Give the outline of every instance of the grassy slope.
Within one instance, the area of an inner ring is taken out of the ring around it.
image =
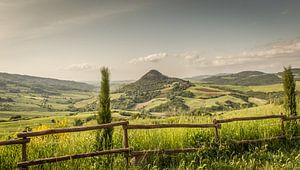
[[[283,91],[283,84],[281,83],[279,84],[268,85],[258,86],[249,86],[249,90],[250,89],[254,91],[267,92],[274,92]],[[300,81],[297,81],[296,84],[296,90],[299,91],[300,91]]]
[[[54,120],[56,121],[54,122],[58,122],[62,120],[68,120],[68,126],[73,126],[74,119],[80,119],[84,120],[88,117],[94,115],[95,113],[90,112],[86,112],[78,114],[70,114],[70,112],[44,112],[40,113],[34,112],[18,112],[13,114],[17,115],[21,115],[28,118],[33,118],[29,120],[24,120],[14,121],[4,122],[0,123],[0,136],[4,136],[11,135],[18,132],[22,132],[26,127],[34,128],[38,127],[42,125],[45,125],[50,127],[55,125],[56,124],[51,121]],[[5,116],[12,115],[10,114],[5,114],[5,111],[0,114]]]
[[[212,146],[207,146],[199,153],[202,161],[200,166],[206,165],[211,168],[223,169],[225,165],[232,168],[249,168],[251,169],[260,167],[269,168],[282,168],[286,167],[293,168],[300,165],[300,156],[300,149],[296,147],[290,151],[288,147],[272,146],[270,150],[263,147],[258,147],[256,152],[243,152],[243,154],[236,153],[236,150],[227,150],[233,155],[217,156],[209,157]],[[129,134],[130,138],[130,145],[136,150],[146,149],[169,148],[194,147],[196,141],[203,141],[200,146],[206,143],[213,138],[213,130],[209,129],[164,129],[160,130],[130,130]],[[30,151],[29,155],[30,159],[44,157],[87,152],[93,150],[94,132],[84,132],[80,133],[55,135],[56,139],[52,137],[38,138],[33,139],[29,147]],[[27,125],[35,129],[32,130],[40,130],[58,127],[63,127],[72,126],[74,118],[79,118],[84,119],[89,116],[93,115],[93,113],[80,113],[71,117],[68,112],[0,112],[0,119],[7,120],[11,115],[22,114],[26,117],[33,118],[36,116],[43,116],[35,119],[0,123],[0,139],[7,139],[8,134],[15,136],[15,132],[22,131]],[[264,120],[260,121],[231,123],[223,125],[220,133],[222,140],[233,139],[239,140],[244,139],[252,139],[276,136],[280,133],[279,120]],[[131,124],[183,123],[211,123],[213,118],[219,118],[217,119],[245,116],[254,116],[274,114],[278,114],[283,111],[283,107],[276,105],[265,105],[257,107],[235,111],[216,113],[214,117],[207,117],[180,116],[161,119],[140,119],[130,120]],[[199,105],[211,106],[218,102],[229,100],[242,103],[241,99],[230,96],[223,96],[211,99],[199,99],[198,96],[207,96],[207,93],[227,94],[228,92],[212,88],[202,84],[196,84],[196,86],[188,89],[197,94],[195,98],[184,98],[187,104],[192,108],[200,107]],[[20,148],[16,147],[0,147],[0,161],[2,161],[0,168],[6,167],[5,169],[15,164],[16,160],[20,160]],[[47,169],[51,168],[68,169],[86,168],[93,169],[94,162],[90,159],[77,160],[37,167]],[[63,94],[64,97],[78,99],[87,98],[86,100],[78,101],[75,105],[79,107],[94,100],[88,94],[75,93]],[[266,86],[245,87],[237,86],[228,86],[228,87],[246,91],[252,88],[263,91],[280,90],[280,85],[270,85]],[[171,158],[176,160],[174,166],[185,164],[183,161],[193,162],[195,155],[181,155]],[[117,148],[122,146],[122,129],[116,128],[114,132],[114,146]],[[153,160],[148,162],[150,167],[156,166],[161,167],[158,162],[161,161],[169,161],[156,156],[157,161]],[[124,167],[124,159],[121,157],[116,157],[116,169]],[[164,100],[155,100],[146,104],[145,108],[151,108]],[[24,104],[29,100],[30,96],[23,95],[25,99],[21,98]],[[56,102],[60,100],[60,97],[54,96],[49,98]],[[123,118],[117,112],[112,114],[114,117]],[[97,121],[91,121],[84,125],[94,125]],[[52,123],[51,119],[60,120],[60,123]],[[271,150],[277,147],[282,148],[275,151]],[[41,96],[36,96],[37,100],[41,100]],[[147,165],[139,167],[144,170]],[[188,165],[190,169],[195,165]],[[218,152],[223,152],[221,147]],[[299,82],[296,88],[299,89]],[[61,107],[56,104],[55,107]],[[42,146],[44,143],[46,147]],[[224,153],[219,154],[224,155]]]
[[[280,168],[286,167],[293,168],[299,165],[297,155],[300,155],[300,149],[296,147],[290,149],[286,146],[280,150],[274,148],[282,148],[280,143],[270,144],[271,148],[265,145],[256,147],[245,148],[240,154],[238,148],[234,149],[224,145],[219,148],[209,145],[211,139],[213,139],[214,133],[214,129],[168,129],[146,130],[129,130],[130,145],[134,150],[166,148],[199,147],[201,148],[198,154],[181,154],[171,158],[167,157],[153,157],[144,164],[135,168],[142,169],[148,167],[155,167],[165,168],[169,165],[174,168],[179,166],[193,168],[193,166],[200,167],[206,164],[207,168],[212,168],[223,169],[224,167],[239,168]],[[29,158],[32,159],[40,157],[46,157],[87,152],[93,151],[93,141],[95,141],[95,132],[79,132],[81,133],[63,134],[40,138],[34,138],[29,145]],[[223,125],[220,134],[222,140],[234,139],[238,140],[243,139],[251,139],[275,136],[280,134],[279,120],[261,120],[260,121],[229,123]],[[180,116],[161,119],[138,119],[129,121],[132,124],[146,124],[169,123],[211,123],[214,117],[202,117]],[[268,105],[237,111],[231,111],[215,117],[216,118],[227,118],[243,116],[276,114],[282,111],[281,106]],[[81,159],[79,160],[69,161],[56,164],[50,164],[43,166],[43,169],[57,168],[62,169],[66,168],[71,169],[83,168],[94,169],[94,164],[92,159]],[[16,161],[20,159],[19,149],[15,147],[1,147],[0,150],[3,156],[0,160],[5,162],[1,165],[8,167]],[[122,147],[122,129],[115,127],[114,134],[114,145],[116,149]],[[48,129],[52,127],[62,127],[69,126],[71,122],[62,120],[61,123],[43,125],[35,128],[34,130],[39,130]],[[115,159],[115,168],[118,169],[124,167],[124,158],[116,156]],[[200,165],[199,161],[192,163],[194,158],[200,156]],[[92,125],[97,122],[93,121],[87,124]],[[160,160],[168,164],[159,164]],[[185,164],[184,161],[190,162],[192,164]],[[175,162],[168,162],[173,159]]]
[[[0,73],[0,97],[3,99],[0,102],[0,110],[5,111],[7,110],[12,111],[50,111],[51,109],[57,111],[64,111],[73,106],[74,103],[92,97],[95,86],[84,83],[46,78],[14,74]],[[5,99],[10,99],[10,102],[6,102]]]
[[[26,108],[21,111],[14,112],[8,111],[0,111],[0,120],[8,120],[12,116],[16,115],[20,115],[24,118],[34,119],[32,120],[27,120],[28,124],[17,124],[23,126],[14,126],[18,122],[7,122],[5,127],[12,127],[18,130],[22,130],[27,126],[31,126],[32,123],[34,126],[39,125],[31,122],[43,120],[42,122],[51,123],[51,116],[63,116],[60,118],[64,118],[64,116],[70,114],[67,112],[48,112],[38,106],[44,98],[39,95],[25,94],[21,94],[18,100],[18,104],[14,105],[14,107],[21,109],[24,107],[31,108],[37,111],[26,111]],[[195,94],[195,97],[191,98],[183,98],[186,104],[192,109],[196,109],[200,107],[209,107],[216,106],[216,102],[223,103],[227,100],[242,104],[245,102],[239,98],[227,95],[229,92],[217,89],[201,83],[196,82],[195,85],[187,89]],[[97,100],[96,94],[92,93],[72,92],[64,93],[60,96],[49,96],[48,101],[54,108],[63,109],[67,109],[70,104],[65,102],[71,99],[77,101],[74,105],[75,107],[80,108]],[[278,83],[277,85],[259,86],[253,86],[247,87],[241,86],[225,86],[231,89],[236,89],[240,90],[247,91],[252,88],[261,91],[272,91],[281,89]],[[148,110],[163,103],[167,102],[167,98],[156,98],[148,102],[141,103],[139,108],[143,108],[146,110]],[[255,98],[249,98],[250,101],[259,105],[265,104],[266,101]],[[116,93],[112,95],[111,99],[119,97],[123,93]],[[216,98],[202,99],[203,96],[217,96]],[[7,130],[4,127],[4,123],[0,123],[0,126],[2,126],[2,133]],[[8,93],[7,96],[15,95],[16,98],[18,94],[12,93]],[[124,118],[117,113],[114,114],[115,117]],[[297,89],[299,89],[299,82],[297,82]],[[14,131],[12,130],[8,130],[9,132]],[[218,95],[222,95],[219,98]]]
[[[281,82],[281,80],[277,74],[269,74],[261,72],[255,71],[244,71],[238,73],[218,76],[214,76],[201,80],[203,81],[215,84],[230,85],[241,85],[245,86],[250,85],[261,85],[272,84]]]

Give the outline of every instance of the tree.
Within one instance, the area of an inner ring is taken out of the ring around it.
[[[295,86],[295,82],[293,74],[291,68],[291,66],[287,67],[289,68],[284,67],[283,77],[284,93],[285,96],[284,101],[284,107],[287,113],[288,114],[292,116],[296,116],[297,115],[296,108],[296,97]]]
[[[101,82],[99,98],[99,103],[97,121],[98,124],[109,123],[113,120],[112,119],[110,107],[110,82],[109,75],[110,77],[109,69],[105,67],[101,69]],[[96,138],[96,149],[99,150],[108,150],[112,148],[113,146],[112,137],[113,133],[113,129],[111,128],[107,128],[109,129],[103,129],[98,131]],[[112,157],[108,155],[106,160],[101,160],[101,162],[105,167],[105,169],[109,169],[107,168],[113,169],[112,161]]]

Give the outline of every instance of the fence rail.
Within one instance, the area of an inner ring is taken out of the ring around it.
[[[226,123],[240,121],[258,120],[269,119],[277,118],[281,118],[285,116],[283,115],[268,115],[266,116],[249,117],[244,117],[234,118],[226,119],[216,120],[216,123]]]
[[[129,125],[128,124],[127,129],[150,129],[167,128],[210,128],[214,127],[215,129],[215,127],[219,128],[222,126],[219,124],[158,124],[156,125]]]
[[[63,133],[76,132],[85,131],[101,129],[106,128],[111,128],[115,126],[125,125],[129,123],[126,121],[122,121],[120,122],[115,122],[107,124],[102,124],[94,126],[77,127],[67,128],[60,128],[48,130],[39,131],[35,132],[25,132],[19,133],[18,132],[17,137],[29,137],[40,136],[54,134]]]
[[[300,116],[296,116],[294,117],[284,117],[283,119],[286,121],[295,120],[300,119]]]
[[[3,145],[11,145],[20,144],[29,143],[30,141],[30,140],[28,137],[26,140],[22,139],[16,139],[4,141],[0,141],[0,146]]]
[[[124,148],[122,149],[115,149],[102,151],[98,151],[89,153],[78,154],[62,156],[58,157],[46,158],[34,160],[29,161],[21,162],[17,164],[17,167],[27,167],[29,166],[42,164],[56,162],[64,161],[69,160],[83,158],[98,156],[102,155],[113,154],[127,153],[129,150],[128,148]]]
[[[284,124],[285,121],[288,121],[300,119],[300,116],[294,117],[287,117],[282,114],[280,115],[272,115],[252,117],[243,117],[226,119],[222,119],[218,120],[214,119],[212,124],[168,124],[146,125],[129,125],[128,121],[115,122],[101,125],[80,127],[62,128],[53,129],[34,132],[23,132],[17,134],[18,139],[4,141],[0,141],[0,145],[7,145],[22,144],[22,161],[16,165],[21,169],[26,169],[30,166],[48,163],[71,160],[71,159],[75,159],[91,157],[102,155],[115,154],[124,154],[126,161],[126,169],[130,168],[129,167],[129,157],[134,157],[138,159],[139,157],[148,155],[153,154],[174,154],[181,153],[194,152],[198,150],[198,148],[191,148],[169,149],[149,150],[135,151],[131,150],[129,146],[128,135],[128,130],[133,129],[139,130],[140,129],[150,129],[173,128],[210,128],[214,129],[215,133],[215,140],[217,143],[220,142],[219,133],[219,129],[221,128],[221,124],[226,123],[241,121],[247,121],[280,118],[281,125],[282,135],[274,137],[264,139],[244,140],[239,141],[231,140],[238,144],[255,143],[281,139],[286,139]],[[42,158],[34,160],[27,160],[27,146],[26,144],[30,142],[30,137],[35,137],[39,136],[55,134],[64,133],[77,132],[102,129],[107,128],[113,128],[117,126],[121,126],[123,129],[123,148],[119,148],[115,149],[78,154],[47,158]],[[294,136],[289,139],[300,139],[300,136]]]

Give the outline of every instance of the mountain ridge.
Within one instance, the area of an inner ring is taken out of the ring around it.
[[[273,73],[266,73],[259,71],[243,71],[241,72],[235,73],[222,76],[212,76],[208,78],[203,79],[202,81],[209,83],[215,84],[228,85],[240,85],[244,86],[259,85],[266,85],[279,83],[282,81],[281,80],[277,74]]]
[[[63,80],[52,78],[48,78],[35,76],[16,74],[12,74],[8,73],[0,72],[0,89],[2,89],[6,88],[8,84],[11,84],[16,86],[16,88],[27,88],[31,89],[35,88],[39,88],[56,91],[57,90],[73,90],[86,91],[90,91],[92,90],[96,87],[94,86],[86,83],[73,81],[71,80]]]

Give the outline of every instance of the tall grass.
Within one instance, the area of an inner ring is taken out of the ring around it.
[[[235,122],[223,124],[220,132],[221,142],[220,146],[214,143],[214,129],[188,129],[184,128],[174,129],[131,130],[129,130],[129,145],[134,150],[163,149],[198,147],[199,151],[195,153],[171,155],[155,155],[144,158],[142,162],[137,166],[131,166],[131,169],[257,169],[264,168],[269,169],[294,168],[300,166],[300,144],[299,140],[286,140],[270,142],[254,145],[235,145],[228,140],[254,139],[271,137],[280,135],[281,132],[279,119],[269,119],[263,120],[240,122]],[[81,153],[94,151],[93,147],[96,134],[95,130],[86,132],[61,134],[38,137],[33,137],[31,141],[28,145],[28,160],[50,157]],[[211,123],[213,118],[224,118],[255,115],[271,114],[280,113],[281,107],[270,105],[258,108],[230,112],[211,117],[203,117],[181,116],[162,119],[143,119],[131,120],[129,124],[148,124],[171,123]],[[30,169],[96,169],[97,159],[93,158],[87,158],[30,167]],[[21,146],[4,146],[0,148],[0,169],[15,169],[17,162],[21,160]],[[122,148],[122,143],[123,133],[122,128],[118,127],[114,129],[114,148]],[[125,158],[121,155],[116,155],[114,159],[114,169],[124,169],[125,165]],[[64,127],[70,124],[66,121],[55,124],[55,127]],[[43,130],[53,128],[53,127],[43,125],[33,130]],[[297,128],[300,129],[299,122]]]

